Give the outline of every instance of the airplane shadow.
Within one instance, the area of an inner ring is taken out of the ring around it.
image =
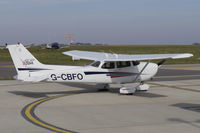
[[[68,86],[81,88],[88,89],[96,90],[98,92],[105,92],[114,93],[118,93],[119,95],[119,88],[114,87],[110,87],[108,91],[103,91],[105,90],[101,91],[97,90],[102,88],[98,88],[95,84],[90,84],[74,83],[60,83],[60,84]],[[139,91],[135,93],[134,92],[133,96],[144,97],[151,98],[166,97],[168,96],[157,94],[151,93],[147,91],[148,92],[140,91]]]
[[[57,83],[59,84],[72,87],[85,89],[88,90],[97,90],[98,89],[96,85],[97,84],[92,84],[78,83]]]
[[[72,95],[76,94],[89,93],[96,93],[96,91],[81,90],[77,90],[73,91],[63,91],[49,92],[39,92],[25,91],[10,91],[8,92],[16,95],[19,95],[32,98],[40,98],[49,97],[49,95],[65,94],[70,94],[68,95],[72,94]]]
[[[183,109],[191,111],[194,111],[200,113],[200,104],[186,103],[176,103],[178,104],[174,104],[170,105],[173,106]]]
[[[148,92],[144,92],[140,91],[142,92],[137,92],[133,95],[136,96],[141,97],[154,98],[167,97],[166,95],[155,94],[153,93]]]
[[[32,98],[39,98],[48,97],[49,95],[66,94],[74,94],[91,93],[112,93],[119,94],[119,88],[112,87],[107,90],[100,91],[101,88],[99,88],[94,84],[90,84],[74,83],[58,83],[67,86],[78,88],[80,88],[80,90],[61,91],[49,92],[41,92],[25,91],[10,91],[8,92],[17,95],[19,95]],[[137,92],[129,96],[134,96],[150,98],[167,97],[164,95],[154,94],[147,91],[148,92]]]

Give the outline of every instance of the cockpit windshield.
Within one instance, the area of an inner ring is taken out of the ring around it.
[[[100,61],[96,61],[90,64],[90,65],[94,67],[100,67],[98,66],[102,63]]]

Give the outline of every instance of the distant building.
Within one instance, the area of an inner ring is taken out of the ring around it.
[[[49,49],[59,49],[60,48],[60,44],[56,42],[50,44],[46,44],[46,48]]]
[[[200,45],[200,43],[194,43],[191,45]]]

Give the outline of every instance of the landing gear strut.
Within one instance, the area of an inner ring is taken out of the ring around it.
[[[98,91],[102,92],[103,91],[109,91],[110,86],[108,85],[110,84],[97,84],[98,90]]]

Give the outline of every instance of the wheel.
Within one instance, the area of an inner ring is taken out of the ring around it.
[[[97,84],[98,88],[99,93],[100,92],[105,91],[109,91],[109,84]]]
[[[120,94],[129,95],[133,95],[134,92],[135,94],[136,88],[134,87],[124,87],[120,88],[119,92]]]
[[[141,84],[137,86],[136,89],[138,91],[148,91],[149,89],[149,85],[147,84]]]

